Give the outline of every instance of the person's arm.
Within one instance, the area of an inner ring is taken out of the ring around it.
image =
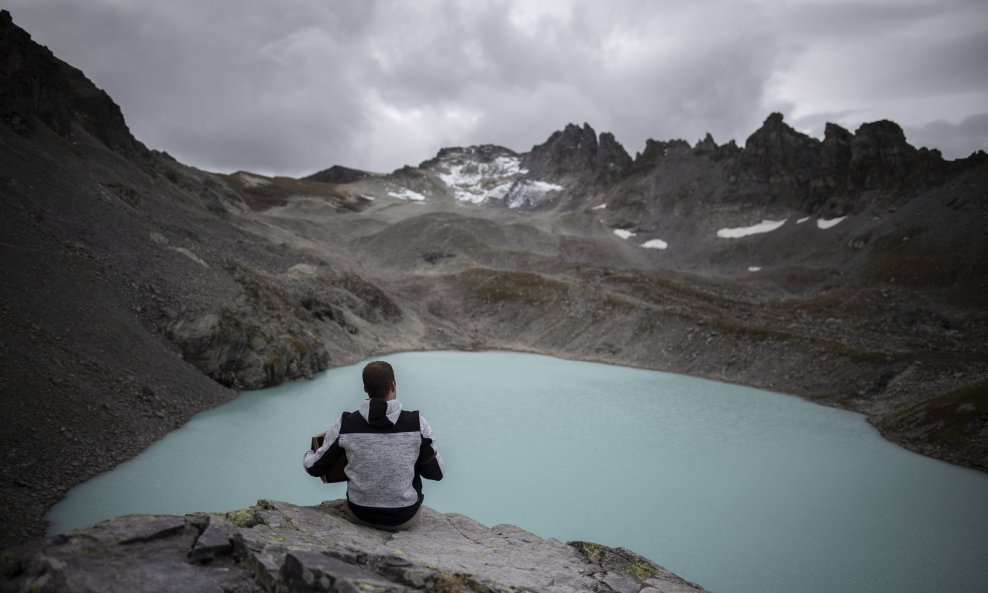
[[[432,480],[441,480],[443,477],[443,472],[445,464],[443,458],[439,454],[434,441],[431,427],[424,417],[419,414],[420,425],[420,429],[422,440],[419,457],[416,466],[417,472],[424,478]]]
[[[303,464],[305,469],[310,475],[318,477],[326,475],[340,457],[345,453],[338,443],[341,425],[342,417],[326,432],[322,445],[316,450],[310,450],[305,453]]]

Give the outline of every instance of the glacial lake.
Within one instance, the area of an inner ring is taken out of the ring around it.
[[[716,593],[854,592],[982,592],[988,590],[988,475],[919,456],[884,441],[861,415],[820,406],[789,396],[679,375],[515,353],[428,352],[387,355],[396,370],[399,398],[407,409],[419,409],[432,425],[448,471],[442,482],[423,481],[427,505],[439,511],[464,513],[487,525],[510,522],[546,538],[590,540],[630,548]],[[328,429],[342,410],[356,410],[363,398],[359,364],[322,373],[316,379],[243,394],[233,402],[200,414],[135,459],[72,490],[48,515],[57,533],[121,514],[228,511],[268,498],[304,504],[345,497],[345,485],[326,485],[304,473],[301,460],[311,435]]]

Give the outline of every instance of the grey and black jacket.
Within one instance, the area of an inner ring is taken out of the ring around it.
[[[327,432],[321,448],[305,453],[304,466],[309,475],[323,476],[344,453],[348,457],[344,472],[348,479],[347,496],[349,506],[357,517],[367,522],[384,525],[398,525],[412,518],[418,510],[423,500],[421,478],[440,480],[443,476],[444,461],[435,448],[430,425],[417,411],[403,411],[400,401],[371,398],[365,401],[356,412],[345,412]]]

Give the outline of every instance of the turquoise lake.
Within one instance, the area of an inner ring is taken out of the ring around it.
[[[546,538],[590,540],[630,548],[716,593],[794,592],[982,592],[988,590],[988,475],[918,456],[883,440],[861,415],[820,406],[789,396],[679,375],[515,353],[428,352],[385,356],[395,367],[399,398],[407,409],[419,409],[432,425],[448,474],[442,482],[424,481],[426,505],[443,512],[462,512],[485,524],[513,523]],[[326,430],[343,410],[355,410],[363,399],[359,364],[322,373],[313,380],[243,394],[233,402],[199,415],[131,461],[76,488],[49,513],[53,531],[65,531],[120,514],[225,511],[251,505],[262,497],[304,504],[345,497],[345,485],[326,485],[304,473],[301,460],[311,435]]]

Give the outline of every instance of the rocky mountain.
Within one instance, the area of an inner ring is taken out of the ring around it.
[[[335,166],[302,180],[243,172],[223,175],[190,168],[134,139],[110,97],[15,26],[8,12],[0,12],[0,272],[0,356],[5,414],[0,422],[0,502],[9,511],[2,546],[41,533],[44,511],[70,487],[129,458],[197,412],[231,399],[240,390],[273,385],[377,354],[414,349],[509,349],[686,373],[775,390],[865,413],[887,438],[922,453],[983,470],[988,467],[988,312],[983,305],[988,272],[988,156],[946,162],[937,151],[911,147],[893,122],[866,123],[853,133],[830,124],[822,141],[800,134],[774,113],[743,144],[652,140],[633,158],[610,135],[572,124],[525,153],[488,145],[442,149],[434,158],[384,175]]]
[[[253,208],[270,208],[302,193],[339,212],[359,211],[364,203],[324,183],[240,174],[220,176],[186,167],[163,153],[148,150],[130,134],[115,103],[75,69],[58,60],[14,24],[8,12],[0,10],[0,251],[0,355],[4,404],[0,432],[4,461],[0,466],[0,499],[11,520],[3,529],[2,544],[42,532],[44,512],[71,487],[126,460],[198,412],[235,397],[235,389],[255,388],[309,376],[332,365],[355,361],[377,350],[391,329],[413,323],[387,295],[333,256],[317,258],[242,228],[236,219]],[[414,345],[389,338],[388,343]]]
[[[827,124],[822,142],[788,127],[780,113],[772,113],[740,149],[733,141],[719,146],[709,134],[692,146],[682,139],[662,142],[648,140],[644,151],[632,159],[610,133],[597,134],[589,125],[569,125],[523,155],[502,147],[490,146],[442,149],[435,158],[393,174],[396,178],[431,174],[441,181],[431,193],[423,187],[422,198],[452,193],[458,201],[504,205],[514,208],[537,208],[545,206],[548,200],[504,200],[514,182],[545,183],[554,185],[552,205],[570,209],[585,196],[615,193],[615,189],[643,192],[655,201],[669,201],[670,197],[639,187],[647,180],[670,177],[663,164],[671,161],[678,168],[684,168],[684,160],[698,166],[697,176],[719,184],[718,201],[701,195],[699,201],[718,206],[726,202],[744,201],[756,206],[771,203],[783,205],[798,213],[846,214],[874,206],[876,194],[885,193],[904,201],[922,190],[937,186],[965,170],[988,162],[988,156],[983,151],[957,161],[945,161],[939,151],[909,146],[901,127],[888,120],[863,124],[854,134],[835,124]],[[350,183],[359,179],[333,177],[337,182]],[[311,178],[329,179],[324,171]],[[689,195],[691,203],[699,196]]]
[[[439,513],[424,507],[419,525],[414,529],[393,534],[353,524],[345,517],[342,500],[325,502],[315,507],[302,507],[283,502],[262,500],[255,506],[231,512],[173,516],[128,516],[107,521],[94,526],[4,552],[2,591],[45,590],[53,593],[94,590],[110,593],[215,591],[312,593],[338,591],[402,592],[406,591],[471,592],[543,591],[557,593],[588,591],[692,593],[705,591],[631,551],[582,541],[565,544],[505,524],[488,528],[463,515]]]
[[[0,55],[5,56],[0,68],[0,117],[7,126],[22,135],[30,135],[41,126],[75,143],[82,142],[98,143],[119,154],[139,158],[147,157],[148,149],[131,135],[118,106],[104,93],[98,89],[77,69],[55,58],[48,50],[33,43],[27,33],[13,24],[9,12],[0,10],[0,25],[3,35],[0,39]]]

